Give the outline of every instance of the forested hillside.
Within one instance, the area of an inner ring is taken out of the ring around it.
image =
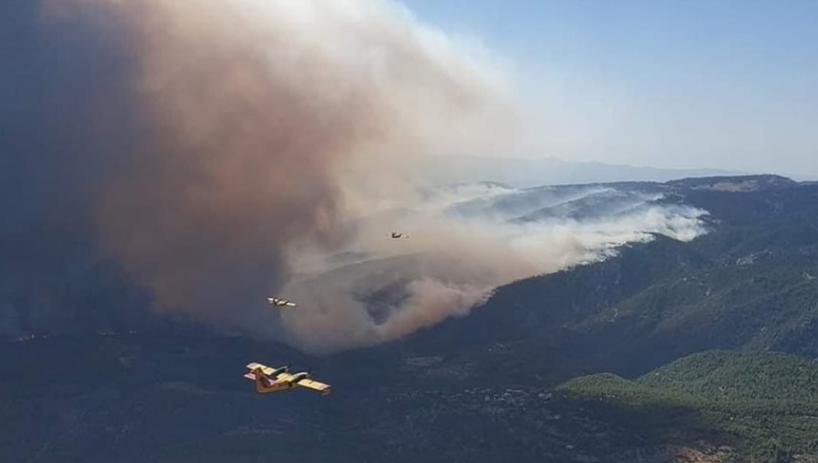
[[[573,379],[559,389],[571,396],[590,402],[613,421],[637,423],[642,430],[670,441],[690,439],[705,431],[739,447],[741,459],[759,458],[763,461],[790,461],[796,455],[818,453],[818,365],[791,355],[759,352],[708,351],[680,359],[632,381],[610,374],[604,373]]]
[[[134,333],[115,308],[143,296],[125,291],[116,298],[116,278],[91,300],[102,333],[27,338],[2,344],[0,356],[0,415],[5,433],[0,437],[0,457],[5,461],[315,461],[442,461],[668,462],[695,461],[814,462],[818,453],[818,371],[814,361],[818,356],[818,185],[796,184],[775,176],[618,186],[664,192],[662,200],[707,209],[708,234],[686,243],[657,234],[651,242],[621,247],[614,258],[549,275],[528,278],[502,287],[467,316],[455,317],[396,342],[322,357],[311,357],[280,344],[227,336],[182,322],[142,323]],[[314,376],[333,385],[333,394],[323,398],[303,392],[258,397],[242,374],[248,361],[311,367]],[[33,292],[7,287],[20,304],[37,304]],[[96,270],[79,266],[74,280],[91,284]],[[57,281],[75,267],[66,265],[49,276]],[[73,315],[84,300],[68,298]]]

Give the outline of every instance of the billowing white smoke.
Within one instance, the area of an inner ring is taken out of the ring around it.
[[[277,314],[267,309],[264,298],[290,278],[289,258],[298,257],[302,248],[333,249],[350,237],[343,224],[376,208],[403,203],[412,195],[415,154],[437,151],[476,151],[504,143],[515,119],[506,77],[479,47],[463,45],[443,33],[420,23],[400,5],[386,0],[150,0],[127,2],[112,0],[78,0],[73,2],[51,1],[44,4],[45,31],[54,42],[72,44],[45,79],[54,79],[49,88],[65,89],[48,109],[68,136],[46,152],[77,153],[69,159],[37,164],[38,169],[55,171],[67,163],[81,173],[94,172],[93,190],[83,196],[104,256],[117,259],[134,281],[153,290],[162,310],[187,312],[233,328],[256,330],[274,336]],[[92,73],[73,79],[80,89],[64,85],[58,64],[94,62],[100,42],[116,57],[100,77]],[[80,103],[71,107],[71,121],[56,109],[68,107],[81,94]],[[66,183],[89,189],[80,181]]]
[[[319,352],[369,345],[397,338],[452,316],[465,315],[495,287],[519,279],[613,257],[622,244],[650,241],[656,232],[686,242],[706,232],[701,219],[705,211],[684,206],[660,204],[661,195],[623,194],[615,190],[596,187],[567,188],[559,200],[551,194],[543,195],[476,186],[462,189],[466,196],[457,197],[450,188],[437,195],[427,196],[432,202],[378,214],[356,224],[356,238],[345,250],[348,260],[312,255],[313,269],[336,267],[330,271],[317,275],[306,273],[283,289],[287,295],[302,300],[301,310],[284,313],[283,318],[292,335],[291,341],[307,350]],[[547,217],[534,220],[505,220],[499,210],[491,207],[477,208],[480,213],[464,215],[460,210],[487,200],[490,205],[522,206],[529,213],[536,209],[535,204],[551,209]],[[409,234],[407,239],[392,239],[388,233],[393,230]],[[584,213],[583,219],[560,214],[568,210],[576,215],[577,209]],[[482,190],[489,195],[475,201],[472,192]],[[441,207],[440,200],[448,197],[450,208]],[[599,209],[600,196],[610,200]],[[323,258],[323,265],[314,265]]]
[[[647,239],[652,231],[688,239],[700,233],[696,210],[637,206],[641,201],[587,218],[560,213],[542,216],[536,209],[566,203],[603,190],[559,192],[509,208],[486,209],[471,203],[454,214],[445,207],[478,197],[501,201],[519,193],[499,185],[466,186],[430,194],[426,180],[418,174],[422,155],[433,153],[498,153],[510,142],[518,121],[508,76],[480,47],[465,45],[418,21],[397,4],[384,0],[137,0],[46,1],[44,42],[59,44],[42,56],[60,56],[42,77],[51,91],[41,114],[50,114],[47,132],[61,134],[48,140],[41,158],[20,158],[27,170],[59,172],[59,199],[82,210],[105,258],[115,258],[134,281],[153,290],[161,310],[183,312],[224,326],[276,338],[281,315],[289,341],[311,351],[327,351],[367,345],[397,338],[456,314],[464,314],[492,288],[506,282],[606,256],[616,244]],[[298,301],[298,310],[276,312],[265,304],[270,291]],[[32,119],[20,133],[34,133],[43,125]],[[409,239],[389,239],[392,230],[408,233]],[[97,64],[104,72],[86,73],[85,63]],[[97,63],[100,48],[109,58]]]

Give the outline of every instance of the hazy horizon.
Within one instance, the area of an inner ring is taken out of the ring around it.
[[[615,2],[583,0],[574,1],[430,0],[401,0],[402,4],[420,19],[445,31],[489,59],[508,75],[528,124],[512,157],[552,157],[572,162],[594,161],[611,164],[680,169],[701,168],[777,174],[804,179],[818,179],[818,135],[811,127],[818,118],[818,98],[812,83],[818,80],[818,31],[813,26],[818,18],[818,1],[778,2],[763,0],[664,1],[622,0]]]

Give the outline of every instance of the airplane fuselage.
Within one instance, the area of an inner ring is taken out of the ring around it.
[[[286,373],[288,367],[282,367],[277,369],[271,375],[266,375],[260,368],[255,370],[251,373],[254,377],[255,381],[256,391],[260,393],[265,393],[280,392],[295,389],[299,380],[309,379],[309,373],[303,372],[292,374]]]
[[[296,384],[292,382],[286,381],[275,381],[265,384],[261,381],[256,381],[256,391],[259,393],[269,393],[282,392],[292,390],[296,388]]]
[[[331,389],[330,385],[312,380],[309,372],[289,373],[289,368],[285,366],[278,368],[273,368],[253,362],[247,366],[251,371],[244,375],[244,377],[253,381],[255,385],[256,392],[261,393],[270,393],[286,391],[301,387],[317,391],[324,395],[330,394]]]

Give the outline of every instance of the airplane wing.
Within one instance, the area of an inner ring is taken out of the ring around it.
[[[281,372],[275,377],[276,381],[291,381],[296,377],[290,373],[285,372]]]
[[[252,371],[256,369],[257,368],[261,368],[263,373],[266,375],[272,375],[275,370],[275,369],[265,365],[254,362],[250,363],[245,366]],[[252,375],[252,373],[248,373],[248,375]]]
[[[297,384],[298,386],[308,388],[319,392],[323,395],[326,395],[330,393],[331,388],[329,385],[316,381],[308,379],[302,379]]]

